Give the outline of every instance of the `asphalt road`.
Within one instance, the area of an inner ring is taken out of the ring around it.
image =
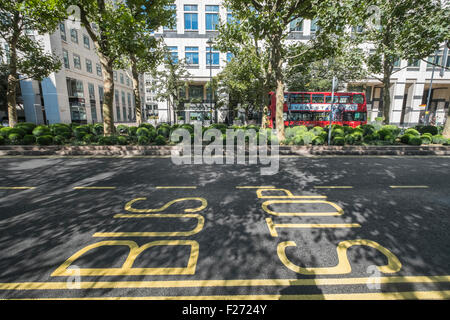
[[[371,299],[450,298],[450,157],[290,157],[281,159],[279,173],[262,177],[259,165],[175,165],[167,158],[0,158],[0,299],[40,298],[213,299]]]

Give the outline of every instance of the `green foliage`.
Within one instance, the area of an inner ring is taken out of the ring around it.
[[[20,122],[16,124],[15,128],[19,128],[25,131],[27,135],[28,134],[32,134],[33,129],[37,126],[33,123],[25,122]]]
[[[57,136],[58,135],[62,136],[66,139],[70,139],[72,135],[72,130],[70,126],[63,124],[57,123],[59,124],[53,124],[49,126],[51,132],[53,136]]]
[[[112,136],[100,136],[98,139],[98,144],[101,145],[115,145],[117,143],[117,139],[116,136],[110,135]]]
[[[50,135],[38,135],[36,141],[37,144],[40,145],[51,145],[53,142],[53,137]],[[33,133],[36,137],[36,133],[35,135],[33,130]],[[37,129],[39,127],[38,125]]]
[[[429,133],[432,135],[437,135],[439,130],[438,131],[438,127],[430,125],[425,126],[423,125],[419,125],[415,127],[416,130],[422,134]]]
[[[379,130],[378,131],[380,138],[385,140],[385,136],[389,135],[395,138],[396,137],[397,137],[401,130],[401,129],[394,125],[385,125]]]
[[[37,137],[44,136],[49,136],[51,135],[51,131],[50,130],[47,126],[43,125],[38,125],[32,132],[32,134]]]
[[[8,127],[2,127],[4,128],[0,128],[0,135],[5,138],[7,138],[10,133],[10,131],[14,128]]]
[[[187,130],[192,134],[194,133],[194,127],[190,124],[184,124],[180,127]]]
[[[83,126],[78,126],[73,128],[73,134],[77,140],[82,140],[85,135],[90,133],[90,129],[89,126],[85,125],[81,125]]]
[[[18,145],[22,143],[21,142],[22,138],[20,134],[16,133],[10,133],[8,137],[9,142],[14,145]]]
[[[323,128],[319,126],[315,126],[314,128],[310,129],[310,132],[314,133],[317,136],[321,135],[324,131],[324,128]]]
[[[434,135],[432,138],[432,143],[435,144],[444,144],[447,140],[446,138],[441,135]]]
[[[422,144],[426,144],[425,145],[433,143],[432,142],[432,137],[431,137],[427,135],[424,135],[420,137]]]
[[[153,125],[148,123],[141,123],[139,126],[139,128],[145,128],[149,130],[153,130],[155,129]]]
[[[377,132],[373,132],[373,133],[366,135],[363,137],[363,141],[365,142],[369,142],[377,140],[379,140],[380,137],[379,136]]]
[[[322,145],[326,142],[325,141],[321,136],[318,136],[314,137],[314,138],[312,142],[313,145]]]
[[[8,133],[8,137],[12,134],[16,134],[21,138],[26,135],[26,131],[19,127],[15,127],[11,129],[10,129]]]
[[[157,129],[156,133],[158,136],[162,136],[167,139],[169,137],[170,133],[170,127],[164,126],[162,126]]]
[[[125,125],[118,125],[116,129],[118,133],[123,134],[128,134],[129,127]]]
[[[155,144],[158,145],[165,145],[166,143],[166,138],[164,136],[160,135],[158,135],[155,139]]]
[[[294,135],[292,142],[296,145],[303,145],[305,144],[303,138],[303,136],[301,135],[296,135],[295,137]]]
[[[337,136],[333,138],[332,143],[334,145],[343,146],[345,143],[345,138],[342,136]]]
[[[141,145],[148,145],[150,142],[149,138],[147,136],[143,135],[139,136],[138,137],[138,144]]]
[[[345,144],[353,145],[355,142],[355,136],[354,136],[351,134],[347,134],[344,139],[345,140]]]
[[[120,145],[126,145],[128,144],[128,140],[127,137],[123,136],[118,136],[117,139],[117,143]]]
[[[2,136],[0,136],[0,145],[6,144],[5,143],[5,138]]]
[[[408,128],[410,129],[405,130],[404,134],[408,134],[418,137],[420,136],[420,133],[416,130],[412,128]]]
[[[376,132],[376,130],[374,126],[370,124],[365,124],[360,127],[363,131],[364,136],[366,136],[372,134]]]
[[[344,137],[345,135],[345,134],[344,130],[340,128],[335,128],[337,129],[332,129],[331,134],[332,137]]]
[[[36,141],[36,137],[30,134],[28,134],[23,137],[23,144],[27,145],[31,145],[35,143]]]
[[[60,135],[58,135],[53,138],[53,143],[56,145],[63,145],[66,141],[65,137]]]
[[[151,132],[150,130],[144,127],[141,127],[137,129],[136,134],[139,137],[144,136],[148,138],[150,136]]]
[[[97,137],[95,135],[88,133],[83,136],[81,140],[86,143],[89,144],[93,142],[96,142],[97,141]]]
[[[409,140],[408,139],[408,144],[411,145],[421,145],[422,143],[422,139],[418,136],[411,136]]]
[[[91,129],[91,133],[96,135],[98,136],[103,135],[104,131],[104,129],[103,124],[97,123],[96,124],[95,123]]]
[[[407,144],[408,144],[410,139],[413,137],[415,137],[415,135],[407,133],[406,133],[402,135],[400,139],[401,142]]]
[[[131,136],[136,136],[137,134],[138,127],[134,126],[132,126],[128,128],[128,134]]]

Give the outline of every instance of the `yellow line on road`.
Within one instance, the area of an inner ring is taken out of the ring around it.
[[[24,186],[22,187],[0,187],[0,189],[9,190],[7,189],[14,190],[21,190],[32,189],[36,189],[36,187],[28,187]]]
[[[314,186],[315,189],[349,189],[353,188],[353,186]]]
[[[79,289],[103,289],[138,288],[188,288],[211,287],[232,287],[277,286],[317,286],[340,285],[358,285],[372,283],[388,284],[397,283],[439,283],[450,282],[450,275],[442,276],[403,276],[381,277],[343,278],[322,278],[300,279],[248,279],[226,280],[182,280],[152,281],[121,281],[79,282]],[[18,283],[0,283],[0,290],[61,290],[68,289],[68,282],[22,282]]]
[[[112,189],[116,189],[116,187],[104,187],[96,186],[92,186],[90,187],[75,187],[72,189],[77,190],[81,190],[85,189],[90,190],[95,190],[108,189],[106,190]]]
[[[157,186],[156,189],[195,189],[198,187],[194,186]]]
[[[450,299],[450,290],[444,290],[442,291],[416,291],[394,292],[360,293],[330,294],[292,295],[220,295],[198,296],[157,296],[113,297],[91,297],[69,298],[41,298],[19,299],[4,299],[7,300],[403,300],[432,299],[437,300]]]
[[[390,188],[429,188],[429,186],[419,185],[415,186],[390,186]]]
[[[236,186],[237,189],[272,189],[276,187],[273,186]]]

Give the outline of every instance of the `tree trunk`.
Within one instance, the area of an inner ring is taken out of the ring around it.
[[[272,44],[275,49],[274,56],[273,54],[274,61],[273,65],[276,85],[276,121],[277,137],[279,143],[285,140],[284,123],[283,115],[284,113],[284,83],[282,67],[283,62],[281,57],[280,46],[281,46],[280,42]]]
[[[139,74],[137,68],[137,64],[136,57],[132,56],[130,60],[131,60],[132,76],[134,97],[135,101],[136,117],[136,122],[138,126],[142,123],[142,112],[140,95],[139,88]]]
[[[17,71],[17,44],[20,31],[17,26],[15,27],[9,44],[10,48],[10,55],[9,72],[7,80],[7,98],[8,112],[9,126],[14,127],[18,121],[17,117],[16,98],[17,86],[19,81]],[[15,25],[16,26],[19,20],[19,14],[15,13],[14,17]]]
[[[390,121],[390,112],[391,102],[390,93],[391,81],[390,79],[392,74],[393,68],[393,62],[385,56],[384,55],[383,68],[383,111],[384,123],[389,125]]]
[[[447,117],[442,134],[445,138],[450,139],[450,107],[448,110]]]
[[[113,72],[112,63],[104,56],[100,53],[98,53],[102,67],[103,78],[104,88],[104,99],[102,108],[103,116],[104,131],[104,135],[110,135],[115,133],[114,119],[113,114],[114,91]]]

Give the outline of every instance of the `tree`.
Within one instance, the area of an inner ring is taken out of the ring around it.
[[[358,1],[350,0],[346,0],[337,2],[330,0],[289,0],[285,1],[275,0],[254,0],[250,1],[238,0],[225,0],[225,4],[233,13],[243,26],[244,24],[247,30],[251,30],[251,34],[255,35],[259,35],[260,39],[267,48],[270,61],[269,70],[273,72],[276,88],[276,121],[277,135],[279,142],[284,140],[284,129],[283,112],[285,80],[283,67],[288,57],[289,46],[285,43],[289,32],[288,25],[293,21],[299,18],[303,18],[310,19],[314,17],[318,18],[318,25],[320,28],[316,35],[317,40],[333,35],[337,36],[344,33],[344,26],[355,17],[360,16],[361,7]],[[240,37],[240,34],[230,34],[229,37]]]
[[[168,105],[168,113],[171,107],[175,112],[179,110],[179,104],[185,97],[180,96],[180,92],[184,92],[188,79],[190,75],[186,68],[186,64],[183,60],[179,60],[171,55],[169,51],[165,50],[165,55],[163,67],[161,70],[152,70],[152,78],[156,80],[156,85],[153,87],[156,92],[156,97],[158,100],[167,101]]]
[[[142,121],[142,117],[141,104],[139,90],[139,74],[155,69],[161,61],[163,56],[161,48],[161,42],[153,36],[152,32],[162,26],[172,25],[175,21],[174,16],[175,11],[169,7],[173,0],[157,0],[153,1],[143,0],[127,0],[125,4],[128,10],[127,27],[120,42],[121,46],[121,52],[123,53],[125,62],[123,66],[130,65],[132,73],[133,87],[136,109],[136,120],[139,125]]]
[[[124,3],[111,0],[66,0],[68,5],[75,5],[79,10],[81,24],[86,30],[93,42],[101,63],[104,88],[104,97],[102,109],[104,122],[104,135],[112,135],[115,131],[113,115],[114,83],[113,78],[113,69],[123,67],[121,44],[127,34],[126,31],[129,27],[130,15]]]
[[[41,80],[61,67],[61,62],[59,58],[49,53],[45,53],[44,49],[29,33],[35,31],[40,35],[53,32],[65,15],[65,9],[62,2],[58,0],[0,0],[0,36],[9,47],[7,67],[7,90],[6,95],[8,110],[9,126],[14,127],[17,122],[16,98],[17,88],[20,80],[26,77]],[[23,78],[18,78],[20,74]]]
[[[379,21],[379,26],[367,27],[361,34],[361,40],[372,45],[374,51],[367,56],[367,62],[369,70],[383,85],[383,114],[385,124],[390,122],[390,109],[391,101],[390,97],[391,77],[395,73],[394,64],[399,59],[412,60],[425,58],[434,52],[449,34],[448,21],[448,12],[441,6],[440,1],[432,0],[400,0],[396,1],[384,0],[374,0],[374,13]],[[381,78],[377,77],[381,73]]]

